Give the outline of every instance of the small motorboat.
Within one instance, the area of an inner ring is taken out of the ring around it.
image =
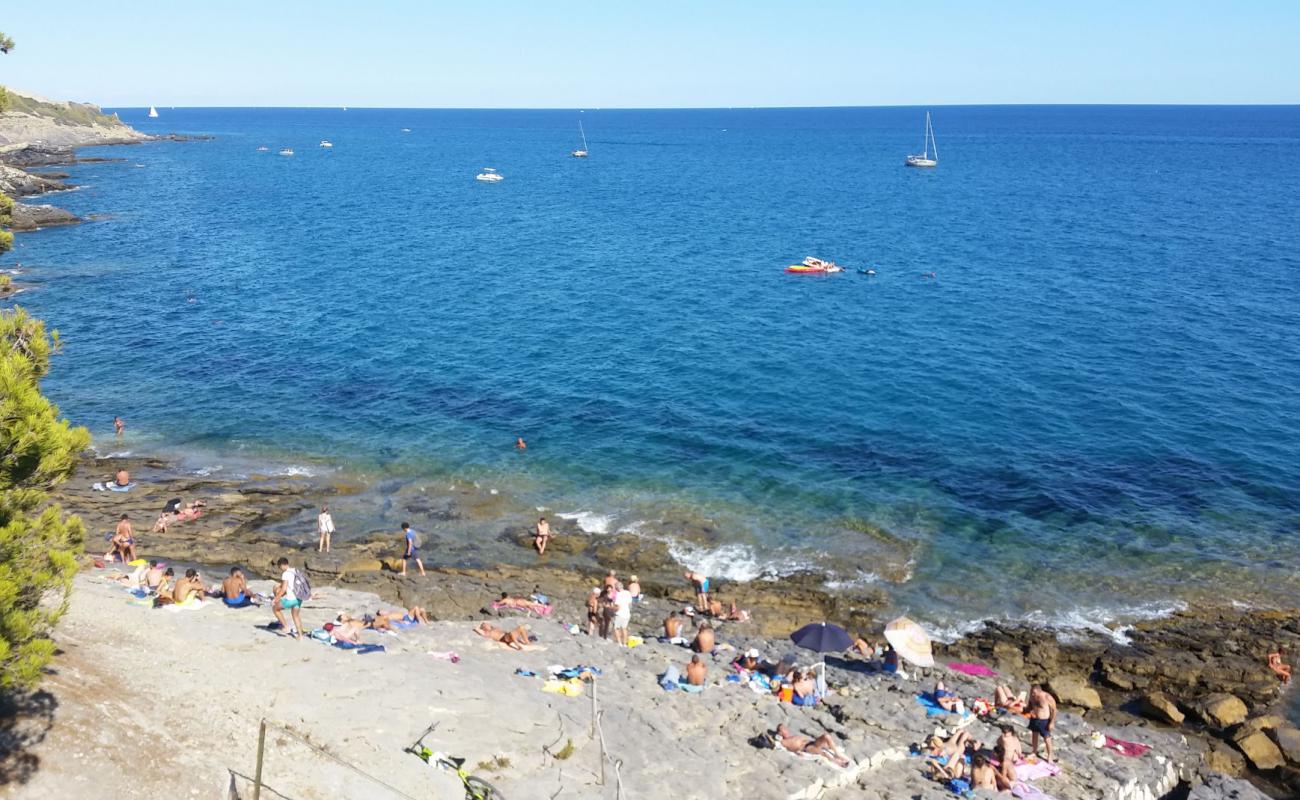
[[[325,148],[332,148],[333,144],[328,140],[321,140],[318,147]]]
[[[484,168],[483,172],[476,175],[476,180],[484,182],[501,182],[505,177],[500,174],[493,168]]]
[[[860,274],[870,276],[874,276],[877,274],[875,269],[871,268],[858,268],[857,271]]]
[[[266,146],[259,146],[257,149],[258,152],[266,152],[270,149]]]
[[[804,259],[800,264],[787,266],[784,272],[795,274],[827,274],[843,272],[844,268],[832,261],[827,261],[809,256]]]
[[[293,156],[294,152],[292,148],[286,148],[279,150],[279,155],[284,156]]]
[[[403,133],[410,133],[412,129],[408,128],[405,128],[405,127],[401,129],[402,134]]]

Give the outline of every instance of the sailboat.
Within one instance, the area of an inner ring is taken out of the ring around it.
[[[155,107],[151,106],[148,113],[148,118],[158,118],[158,113]]]
[[[930,113],[926,112],[924,149],[922,155],[908,155],[905,161],[905,165],[911,167],[936,167],[938,162],[937,142],[935,142]],[[932,146],[934,151],[933,158],[929,157]]]
[[[580,135],[582,139],[582,148],[571,152],[571,156],[577,158],[584,158],[589,156],[588,148],[581,120],[579,120]]]

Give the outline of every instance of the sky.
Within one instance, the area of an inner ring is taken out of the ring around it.
[[[807,0],[684,0],[585,2],[562,0],[379,0],[345,3],[338,0],[187,2],[61,0],[0,5],[0,29],[16,40],[16,50],[0,59],[0,83],[51,97],[92,102],[108,107],[173,106],[296,106],[529,108],[919,105],[1029,103],[1300,103],[1300,3],[1295,0],[1066,2]]]

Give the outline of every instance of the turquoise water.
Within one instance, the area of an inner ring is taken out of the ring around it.
[[[591,531],[693,529],[681,556],[715,574],[752,579],[813,566],[835,584],[882,582],[900,606],[953,626],[976,616],[1032,616],[1084,624],[1157,612],[1204,594],[1253,601],[1269,590],[1300,599],[1296,537],[1300,522],[1300,225],[1300,107],[955,107],[933,109],[942,165],[930,172],[902,168],[903,156],[919,147],[925,109],[585,111],[591,158],[566,157],[577,145],[577,112],[175,109],[150,122],[139,109],[121,115],[143,130],[215,134],[216,140],[84,151],[126,160],[73,168],[80,189],[54,200],[97,222],[22,236],[12,256],[41,287],[23,301],[61,330],[68,344],[47,387],[66,413],[106,438],[114,413],[128,418],[130,447],[270,459],[414,480],[433,475],[471,478],[527,502],[577,514]],[[826,277],[786,276],[781,268],[811,254],[842,261],[851,271]],[[496,186],[473,180],[484,165],[507,176]]]

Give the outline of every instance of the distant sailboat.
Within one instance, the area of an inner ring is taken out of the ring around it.
[[[911,167],[936,167],[938,162],[937,142],[935,142],[930,113],[926,112],[924,148],[922,155],[908,155],[905,161],[905,165]],[[934,154],[932,159],[930,156],[930,150],[933,146]]]
[[[159,115],[155,107],[151,106],[148,113],[148,118],[158,118]]]
[[[571,156],[577,158],[583,158],[588,157],[588,146],[585,137],[585,132],[583,128],[581,120],[579,120],[580,135],[582,140],[582,148],[571,152]]]

